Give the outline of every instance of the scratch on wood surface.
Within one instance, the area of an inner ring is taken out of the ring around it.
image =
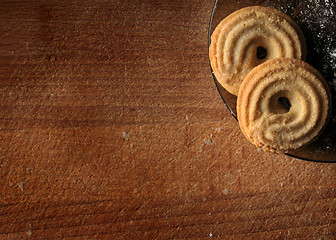
[[[215,161],[208,166],[204,173],[205,174],[210,171],[211,167],[212,169],[214,165],[215,166],[219,161],[220,160],[217,160]]]
[[[3,33],[3,35],[0,35],[1,38],[4,38],[11,35],[11,34],[15,32],[21,28],[25,25],[25,23],[21,23],[19,26],[12,28],[6,32]]]
[[[126,59],[124,59],[124,75],[122,75],[126,78],[128,75],[127,68]]]
[[[98,172],[101,174],[99,175],[103,177],[107,176],[107,174],[106,169],[102,167],[98,164],[97,159],[93,158],[92,157],[93,161],[94,165],[95,165],[98,170]]]
[[[305,213],[308,205],[311,199],[311,195],[310,194],[308,198],[305,202],[305,204],[300,213],[301,214]]]

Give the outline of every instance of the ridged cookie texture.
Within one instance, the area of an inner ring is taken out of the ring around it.
[[[240,127],[246,138],[259,148],[269,151],[276,152],[287,152],[292,149],[296,149],[310,142],[316,138],[325,126],[329,118],[331,109],[331,94],[327,83],[318,71],[306,62],[297,59],[281,58],[269,60],[253,69],[246,77],[242,83],[239,91],[237,103],[237,114]],[[285,103],[280,101],[285,100]]]
[[[253,68],[270,59],[283,57],[300,59],[304,60],[306,55],[306,48],[304,36],[297,24],[287,15],[273,8],[257,6],[253,6],[240,9],[231,14],[219,23],[211,37],[211,42],[209,50],[209,56],[211,65],[218,82],[229,92],[234,95],[238,94],[239,88],[241,83],[245,77]],[[262,56],[258,56],[260,48],[264,51]]]

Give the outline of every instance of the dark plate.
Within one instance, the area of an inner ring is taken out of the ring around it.
[[[294,19],[305,35],[307,47],[307,57],[306,61],[320,71],[329,84],[332,94],[332,99],[333,105],[332,114],[327,126],[317,140],[296,150],[291,151],[287,155],[301,159],[322,162],[336,162],[336,64],[336,3],[332,0],[305,0],[301,1],[277,0],[260,1],[256,0],[246,1],[228,0],[216,0],[210,20],[209,31],[209,46],[210,44],[210,37],[213,31],[220,21],[233,12],[243,7],[256,5],[272,7],[277,9],[285,13]],[[236,112],[236,105],[237,97],[227,92],[217,81],[213,73],[212,74],[219,93],[227,107],[237,121]]]

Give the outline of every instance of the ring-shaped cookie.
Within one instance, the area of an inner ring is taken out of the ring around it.
[[[296,149],[312,141],[319,135],[329,119],[331,108],[331,97],[330,90],[326,81],[317,70],[307,63],[298,59],[280,58],[269,60],[254,68],[246,77],[242,83],[239,91],[237,103],[237,114],[240,127],[246,138],[259,148],[269,151],[276,152],[287,152],[292,149]]]
[[[211,65],[217,80],[226,90],[232,94],[237,95],[241,83],[245,77],[253,68],[270,59],[283,57],[300,59],[304,60],[306,55],[306,48],[304,36],[297,24],[287,15],[273,8],[257,6],[253,6],[240,9],[231,14],[221,21],[214,31],[211,37],[211,42],[209,50],[209,56]]]

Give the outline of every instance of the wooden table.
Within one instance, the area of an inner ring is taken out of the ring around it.
[[[208,24],[213,2],[202,0],[180,1],[134,0],[43,1],[39,0],[11,1],[2,0],[0,4],[0,95],[1,99],[0,114],[0,239],[173,239],[177,238],[212,239],[336,239],[336,165],[302,161],[282,155],[266,154],[258,150],[245,140],[237,124],[224,105],[216,89],[209,69],[207,43]]]

